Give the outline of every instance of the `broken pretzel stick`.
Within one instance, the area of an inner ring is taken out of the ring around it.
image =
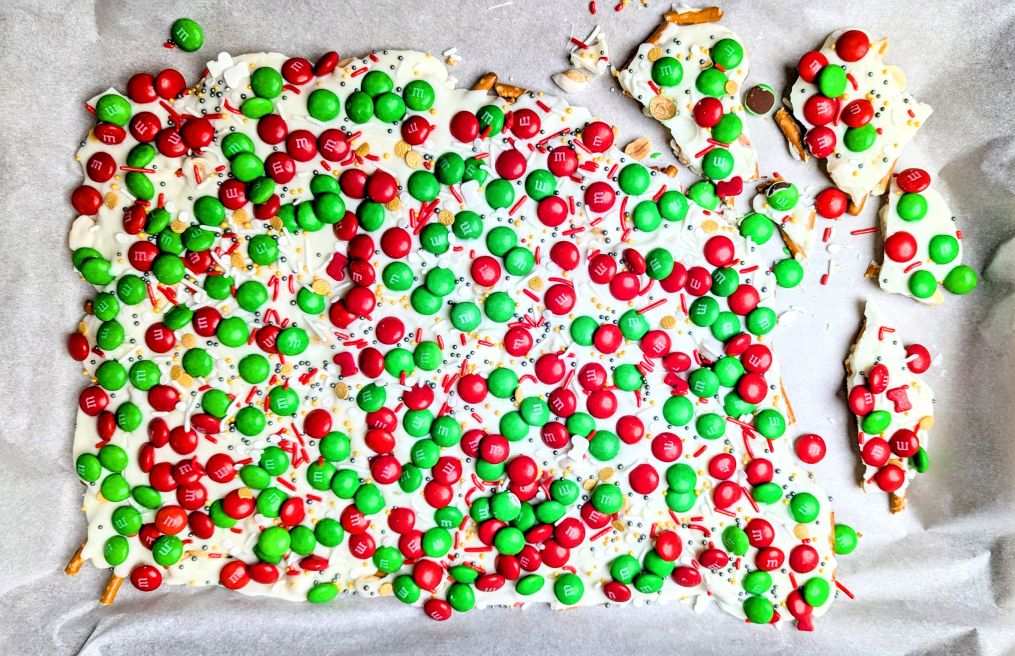
[[[124,578],[113,574],[108,581],[100,599],[100,604],[104,606],[111,605],[114,601],[118,591],[124,580]]]
[[[528,93],[528,90],[518,86],[500,83],[499,82],[495,84],[494,89],[498,97],[509,101],[513,101],[525,94]]]
[[[494,88],[497,83],[498,79],[497,75],[493,72],[489,72],[484,75],[473,85],[472,90],[484,91],[488,91]]]
[[[713,6],[697,10],[692,10],[680,12],[672,11],[667,11],[664,15],[664,20],[657,28],[648,39],[648,43],[657,44],[661,38],[663,33],[669,25],[673,24],[682,26],[716,22],[723,18],[724,13],[721,8]]]
[[[802,161],[806,161],[810,158],[803,143],[799,126],[788,111],[784,108],[780,108],[776,113],[774,117],[776,123],[786,138],[794,152],[795,156]]]
[[[83,541],[76,550],[64,570],[67,575],[74,576],[78,574],[84,562],[82,555],[83,548],[85,547],[86,541]]]

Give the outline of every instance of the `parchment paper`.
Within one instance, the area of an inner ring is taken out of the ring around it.
[[[874,199],[860,218],[845,217],[832,240],[840,244],[827,288],[818,286],[815,272],[790,301],[802,311],[777,340],[798,422],[790,433],[817,432],[826,438],[830,453],[815,471],[836,501],[837,518],[865,534],[853,555],[841,558],[838,576],[856,595],[855,602],[840,597],[812,634],[742,625],[713,608],[700,615],[683,606],[552,612],[545,608],[477,610],[440,625],[394,600],[341,599],[323,608],[237,595],[222,589],[164,589],[146,596],[126,587],[113,607],[96,604],[107,573],[88,566],[73,580],[61,571],[86,528],[70,454],[74,406],[83,381],[63,346],[91,292],[71,269],[65,236],[74,215],[67,198],[82,176],[72,156],[92,121],[82,101],[112,84],[122,88],[131,73],[177,66],[190,82],[216,53],[273,50],[314,58],[330,48],[352,55],[388,45],[440,52],[455,45],[465,61],[452,70],[465,85],[489,69],[519,85],[555,92],[549,76],[565,67],[568,35],[582,38],[599,22],[620,65],[658,22],[666,3],[632,4],[619,13],[605,0],[594,17],[583,0],[553,2],[486,0],[475,2],[85,2],[78,0],[5,2],[0,10],[0,164],[0,262],[0,397],[5,402],[0,434],[0,554],[0,651],[5,654],[548,653],[655,653],[1015,654],[1015,496],[1013,348],[1010,258],[991,269],[1003,283],[984,280],[974,293],[933,308],[884,294],[861,275],[874,253],[874,236],[849,237],[848,230],[874,225]],[[784,89],[797,58],[839,26],[854,25],[891,39],[888,61],[904,68],[914,94],[936,110],[905,154],[902,164],[923,166],[935,175],[966,235],[965,261],[981,271],[1002,241],[1015,232],[1015,129],[1012,117],[1015,3],[968,1],[906,3],[812,1],[797,3],[724,2],[727,23],[739,32],[752,58],[751,80]],[[851,424],[842,399],[842,362],[869,295],[892,315],[906,341],[920,341],[943,358],[930,380],[939,400],[929,472],[913,484],[907,513],[890,518],[884,498],[858,490]],[[605,77],[575,99],[621,127],[621,142],[648,134],[657,150],[667,151],[664,133]],[[774,171],[819,190],[826,184],[815,163],[793,162],[771,118],[750,123],[764,173]],[[195,17],[207,30],[204,49],[193,55],[161,48],[173,18]]]

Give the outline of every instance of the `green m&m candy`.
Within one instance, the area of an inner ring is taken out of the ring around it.
[[[655,573],[647,572],[643,572],[635,578],[633,584],[635,589],[642,594],[654,594],[660,591],[664,583],[664,579]]]
[[[589,441],[589,454],[597,460],[605,462],[611,460],[617,456],[620,450],[620,442],[619,438],[615,433],[605,430],[595,431]]]
[[[506,526],[497,531],[494,537],[494,547],[500,553],[506,555],[516,555],[525,547],[525,538],[523,533],[517,528],[510,526]]]
[[[304,287],[299,290],[296,298],[298,307],[305,313],[316,315],[324,312],[326,305],[326,297],[316,293],[310,289]]]
[[[311,554],[316,547],[317,543],[315,535],[312,529],[304,525],[297,525],[290,530],[291,540],[291,549],[294,553],[305,556]]]
[[[623,192],[630,195],[639,195],[645,193],[649,186],[650,182],[650,175],[648,169],[635,161],[624,166],[620,171],[618,178],[618,184]]]
[[[808,523],[814,521],[818,516],[820,512],[820,503],[816,497],[812,494],[807,492],[800,492],[793,495],[790,501],[790,512],[796,522],[801,523]]]
[[[435,94],[431,85],[427,82],[423,80],[414,80],[405,85],[403,92],[403,99],[406,105],[410,110],[420,112],[429,110],[433,104],[435,99]]]
[[[491,293],[484,301],[483,310],[488,318],[499,323],[503,323],[508,321],[514,317],[516,304],[509,294],[501,291]]]
[[[516,246],[517,242],[517,235],[513,229],[503,226],[499,226],[494,228],[487,234],[486,245],[489,251],[494,255],[500,257],[506,255],[506,253]]]
[[[671,489],[666,491],[665,496],[665,501],[669,509],[675,512],[686,512],[693,508],[697,500],[697,496],[695,492],[678,492]]]
[[[495,105],[485,105],[475,113],[479,123],[479,133],[488,137],[495,136],[501,132],[505,123],[505,115],[502,109]]]
[[[943,282],[946,289],[953,294],[962,295],[971,291],[977,286],[977,275],[973,269],[965,265],[958,265],[950,270],[946,276]]]
[[[411,604],[416,602],[421,595],[421,590],[410,575],[400,575],[393,580],[392,585],[392,590],[395,597],[404,603]]]
[[[317,121],[325,122],[333,120],[339,115],[341,105],[338,96],[333,92],[324,88],[312,91],[307,99],[307,110],[309,115]],[[347,113],[352,97],[358,92],[354,92],[347,101]],[[370,113],[372,113],[372,103],[369,98],[365,98],[371,105]]]
[[[556,190],[556,177],[546,169],[535,169],[526,177],[525,184],[526,194],[533,200],[538,201],[553,195]]]
[[[732,173],[734,166],[734,159],[732,154],[727,149],[717,147],[708,152],[703,158],[701,164],[703,174],[707,177],[714,180],[721,180],[727,177]]]
[[[645,200],[638,203],[635,207],[632,213],[632,220],[636,229],[645,232],[651,232],[659,228],[663,219],[656,202],[649,200]]]
[[[150,178],[144,173],[135,171],[131,171],[126,174],[124,179],[129,191],[135,198],[145,201],[150,201],[154,196],[154,187]]]
[[[755,570],[748,573],[742,580],[742,586],[746,592],[752,595],[762,595],[770,589],[772,585],[772,580],[771,576],[767,571],[759,570]]]
[[[344,529],[339,521],[331,518],[323,518],[318,522],[314,528],[314,534],[318,543],[325,547],[330,548],[338,546],[344,538]]]
[[[650,325],[643,315],[639,314],[637,310],[632,309],[624,312],[616,322],[621,331],[622,336],[626,339],[633,341],[640,340],[650,329]]]
[[[550,485],[551,498],[560,503],[566,505],[570,505],[576,501],[580,493],[580,488],[574,481],[567,479],[556,479]]]
[[[385,369],[390,376],[399,377],[404,373],[407,375],[412,373],[415,367],[412,355],[407,349],[398,347],[391,350],[385,355]]]
[[[111,320],[102,323],[99,328],[96,334],[96,343],[99,348],[105,351],[113,350],[119,347],[123,342],[125,338],[125,332],[123,327],[117,320]]]
[[[391,92],[394,87],[391,77],[386,73],[380,70],[371,70],[364,75],[361,84],[361,90],[372,98],[375,98],[385,93]]]
[[[487,378],[487,383],[489,392],[498,398],[506,399],[512,397],[519,384],[518,375],[511,369],[504,367],[499,367],[490,372]]]
[[[841,65],[830,64],[823,67],[819,72],[817,76],[817,85],[822,95],[833,99],[840,96],[845,92],[848,80],[845,69]]]
[[[726,421],[720,414],[714,413],[706,413],[697,418],[695,424],[695,428],[698,435],[705,439],[711,440],[720,438],[724,435],[726,426]]]
[[[268,397],[270,410],[280,416],[291,416],[297,413],[299,402],[299,395],[294,389],[277,386],[270,390]]]
[[[704,368],[699,368],[692,372],[688,379],[689,388],[691,392],[700,398],[704,398],[714,396],[718,391],[720,384],[719,377],[712,370]]]
[[[877,135],[876,127],[869,123],[860,127],[853,127],[847,128],[843,137],[843,142],[846,148],[853,152],[862,152],[867,150],[874,145]]]
[[[733,113],[726,113],[721,116],[719,120],[711,129],[711,133],[712,139],[724,144],[730,144],[737,140],[743,132],[743,123],[739,116]]]
[[[828,581],[821,577],[812,577],[803,585],[803,596],[805,601],[812,607],[818,607],[824,604],[830,595],[831,587]]]
[[[534,266],[535,262],[534,254],[527,248],[520,246],[516,246],[507,252],[504,257],[504,265],[505,269],[509,274],[517,276],[524,276],[528,274]]]
[[[439,223],[432,223],[424,227],[420,234],[420,243],[424,250],[430,253],[437,255],[443,254],[449,250],[450,246],[448,230],[445,226]]]
[[[928,250],[931,260],[938,264],[947,264],[953,260],[958,256],[960,247],[958,239],[952,235],[948,234],[941,234],[933,236],[928,245]]]
[[[144,168],[153,161],[157,151],[151,144],[141,143],[133,147],[128,154],[126,162],[128,166],[136,168]],[[150,232],[158,232],[147,229],[148,223],[146,222],[146,229]]]
[[[779,485],[769,482],[755,486],[752,491],[752,498],[759,503],[768,504],[772,504],[779,500],[782,496],[782,489]]]
[[[359,476],[355,471],[348,469],[338,469],[332,479],[331,486],[332,492],[341,499],[352,499],[362,483]]]
[[[126,401],[119,406],[115,414],[116,425],[122,430],[126,432],[131,432],[137,429],[141,424],[143,420],[143,415],[139,406],[131,401]]]
[[[684,219],[687,213],[689,205],[687,196],[678,191],[672,190],[666,192],[658,199],[657,204],[660,213],[662,217],[669,221],[680,221]]]
[[[254,144],[251,138],[245,134],[240,132],[233,132],[228,134],[223,138],[221,147],[224,155],[231,160],[240,153],[253,153],[255,148]]]
[[[754,426],[757,431],[767,439],[776,439],[784,434],[786,427],[785,417],[775,409],[764,409],[754,417]]]
[[[730,267],[721,267],[714,270],[712,274],[712,285],[710,290],[713,295],[721,297],[729,297],[738,287],[740,282],[739,275],[735,269]]]
[[[309,336],[306,331],[299,327],[290,325],[279,333],[276,342],[276,346],[280,354],[287,356],[294,356],[303,353],[309,345]]]
[[[710,50],[710,55],[713,62],[716,66],[728,71],[738,66],[743,59],[744,54],[743,47],[736,40],[729,38],[725,38],[716,42]]]
[[[641,565],[637,558],[628,554],[624,554],[614,559],[610,566],[610,573],[613,579],[626,585],[631,583],[634,579],[641,571]]]
[[[908,289],[913,296],[919,299],[931,298],[937,290],[937,282],[934,276],[930,271],[924,270],[916,270],[909,278],[907,282]]]
[[[254,70],[250,78],[251,88],[256,95],[263,98],[272,99],[280,95],[284,84],[284,81],[280,73],[276,69],[269,67],[263,66]]]
[[[121,535],[114,535],[107,539],[103,548],[103,556],[108,564],[114,567],[125,562],[129,554],[129,543],[127,539]]]
[[[729,526],[721,533],[721,540],[724,548],[731,553],[738,556],[742,556],[746,554],[750,546],[749,538],[746,532],[741,528],[737,526]]]
[[[354,123],[361,124],[368,122],[374,116],[374,102],[370,95],[361,91],[355,91],[346,98],[345,106],[346,112],[349,117]],[[339,110],[338,99],[332,92],[328,91],[334,98],[334,106],[329,105],[328,114],[334,114],[328,119],[319,118],[312,113],[310,114],[319,120],[329,120],[338,114]],[[317,93],[324,90],[318,90],[313,93]]]
[[[857,548],[858,538],[856,531],[850,526],[843,524],[836,524],[834,528],[834,540],[833,544],[835,553],[842,555],[847,555]]]
[[[541,590],[545,583],[544,576],[537,574],[529,574],[520,578],[516,585],[516,592],[524,596],[529,596]]]
[[[100,97],[95,106],[95,115],[100,121],[117,125],[121,127],[125,126],[131,117],[132,112],[130,102],[125,98],[119,95],[113,94],[107,94]]]
[[[411,287],[414,281],[414,277],[411,268],[404,262],[396,261],[388,264],[382,271],[382,283],[392,291],[406,291]]]
[[[890,413],[885,410],[875,410],[864,417],[861,421],[860,427],[863,432],[869,435],[879,435],[885,431],[889,427],[892,418]]]
[[[718,302],[710,296],[703,296],[694,300],[691,304],[688,310],[688,316],[694,324],[700,327],[707,327],[716,321],[720,312]]]
[[[218,389],[208,389],[203,395],[201,401],[202,410],[211,415],[219,419],[224,418],[232,402],[228,394],[222,390]]]
[[[250,312],[254,312],[260,308],[268,299],[268,291],[264,284],[256,280],[250,280],[243,283],[237,288],[235,296],[238,304],[241,308]]]
[[[257,546],[259,551],[270,558],[279,558],[291,547],[291,537],[289,533],[285,528],[277,526],[270,526],[262,531],[258,537]]]
[[[687,193],[687,197],[701,207],[708,210],[714,210],[718,207],[720,200],[717,195],[715,187],[713,183],[707,180],[702,180],[691,185]],[[664,218],[666,216],[664,211]]]
[[[568,417],[565,424],[567,431],[573,435],[579,435],[587,438],[595,428],[595,420],[590,414],[583,412],[576,412]]]
[[[107,360],[100,365],[96,371],[96,378],[100,386],[107,390],[113,391],[121,389],[127,383],[127,371],[125,367],[117,361],[113,360]]]
[[[580,345],[585,346],[591,346],[593,343],[594,335],[599,326],[595,319],[591,317],[583,315],[576,318],[572,323],[569,330],[570,335],[573,340]]]
[[[169,567],[177,563],[183,555],[183,544],[179,537],[172,535],[162,535],[156,539],[152,545],[152,554],[156,563],[163,567]]]
[[[111,518],[114,529],[119,534],[125,536],[132,536],[137,534],[140,530],[143,523],[143,519],[141,513],[135,507],[128,505],[123,505],[114,510]]]
[[[435,175],[440,183],[446,185],[451,185],[459,183],[463,179],[465,166],[464,160],[458,153],[452,152],[446,152],[437,158],[434,168]]]
[[[620,389],[624,391],[633,391],[640,388],[644,382],[642,375],[635,365],[626,363],[617,366],[614,370],[613,376],[615,385]]]
[[[155,258],[152,264],[152,272],[160,283],[167,285],[174,285],[180,282],[185,275],[186,270],[182,260],[179,256],[167,253],[162,253]]]
[[[500,209],[510,207],[514,201],[515,197],[514,185],[507,180],[501,179],[492,180],[486,187],[485,196],[488,205],[493,209]]]
[[[672,426],[683,426],[688,424],[693,416],[694,410],[693,403],[686,396],[676,395],[671,395],[665,402],[663,408],[663,415],[666,422]]]
[[[593,491],[591,497],[591,502],[596,509],[600,512],[607,515],[611,515],[619,511],[623,504],[623,494],[618,486],[614,484],[600,483]]]
[[[365,412],[373,412],[379,410],[384,404],[386,400],[386,389],[375,384],[371,383],[363,387],[358,393],[356,398],[357,406]]]
[[[530,425],[525,421],[520,412],[516,411],[511,411],[503,414],[499,422],[499,431],[508,441],[515,442],[519,441],[525,438],[529,431]]]
[[[351,442],[349,437],[344,433],[340,431],[333,431],[326,434],[321,440],[319,444],[319,449],[322,457],[329,462],[338,462],[346,459],[351,454]]]
[[[789,211],[797,205],[799,198],[799,192],[795,184],[781,181],[773,184],[769,187],[766,193],[768,203],[771,207],[780,212]]]
[[[246,382],[252,384],[258,384],[267,379],[270,374],[271,369],[269,361],[264,356],[257,353],[252,353],[239,360],[238,367],[238,371],[242,379]]]
[[[83,480],[90,483],[96,482],[100,477],[102,473],[102,466],[98,459],[94,454],[88,453],[83,453],[75,460],[75,470],[78,476]]]
[[[182,366],[187,373],[194,377],[203,377],[208,375],[212,370],[214,365],[214,361],[211,355],[205,350],[201,348],[191,348],[186,351],[181,361]]]
[[[780,260],[774,265],[773,270],[776,278],[776,282],[780,287],[787,288],[795,287],[801,283],[804,273],[803,267],[797,259],[791,257]],[[772,223],[766,219],[770,225]]]
[[[750,312],[747,318],[747,327],[750,332],[755,335],[764,335],[774,329],[777,322],[777,315],[773,309],[759,306]]]
[[[425,371],[432,371],[438,368],[443,362],[443,354],[440,347],[436,342],[430,341],[423,341],[416,345],[413,354],[413,358],[416,365]]]
[[[482,235],[483,227],[483,222],[481,217],[476,213],[470,210],[463,210],[456,215],[451,229],[458,238],[467,240],[477,238]]]
[[[475,605],[475,594],[470,586],[457,582],[450,585],[447,591],[446,595],[448,603],[455,611],[462,612],[466,612],[472,609]]]
[[[130,495],[130,487],[123,475],[119,473],[112,473],[104,478],[100,486],[100,491],[102,495],[107,501],[118,502],[127,499]]]
[[[480,311],[476,304],[468,301],[454,304],[451,310],[451,321],[455,328],[464,332],[469,332],[476,329],[480,324],[482,316]]]
[[[363,514],[370,515],[375,514],[384,508],[385,502],[383,495],[377,486],[372,483],[367,483],[360,486],[357,490],[354,496],[354,501],[356,506]]]
[[[324,582],[313,585],[307,592],[307,601],[311,603],[326,603],[334,599],[338,594],[338,587],[335,583],[327,582]]]
[[[406,106],[401,96],[392,92],[388,92],[374,99],[374,113],[378,120],[385,123],[395,123],[401,120],[406,114]]]
[[[652,81],[661,87],[670,87],[678,85],[681,81],[683,76],[683,67],[678,59],[668,56],[658,58],[652,65],[651,73]]]
[[[702,95],[715,98],[719,98],[724,94],[727,81],[727,77],[724,72],[715,67],[711,67],[701,71],[698,76],[695,82],[696,88]]]
[[[202,27],[195,21],[189,18],[179,18],[173,22],[170,31],[170,41],[182,50],[186,52],[194,52],[201,48],[204,42],[204,35]]]
[[[563,604],[568,605],[572,605],[578,602],[582,597],[584,593],[584,585],[580,577],[572,573],[565,573],[557,577],[554,583],[554,593],[557,599]]]
[[[749,622],[764,625],[769,623],[772,619],[774,615],[774,607],[771,601],[764,597],[756,596],[751,596],[744,601],[742,608]]]
[[[235,425],[238,431],[242,434],[249,437],[255,436],[261,433],[264,429],[266,425],[266,419],[264,414],[259,408],[251,406],[246,406],[237,412],[235,420]]]

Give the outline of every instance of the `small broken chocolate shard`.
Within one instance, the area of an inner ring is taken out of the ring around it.
[[[746,92],[744,100],[745,106],[750,113],[759,116],[768,114],[773,109],[776,100],[774,91],[767,85],[760,84],[752,87]]]

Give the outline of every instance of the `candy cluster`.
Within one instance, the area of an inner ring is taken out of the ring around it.
[[[316,62],[274,54],[222,55],[192,89],[173,71],[131,77],[125,96],[111,90],[88,103],[99,121],[78,153],[87,181],[74,192],[73,264],[97,292],[68,348],[90,382],[81,394],[75,453],[90,531],[81,555],[148,592],[164,583],[223,586],[244,592],[326,603],[341,593],[395,596],[440,620],[476,606],[541,601],[557,606],[715,599],[726,612],[762,624],[795,618],[802,629],[827,609],[835,588],[835,557],[855,548],[856,532],[834,523],[830,500],[800,463],[820,460],[824,446],[812,436],[792,446],[786,433],[793,420],[769,340],[778,317],[770,305],[775,283],[794,276],[770,272],[708,180],[683,191],[668,177],[617,151],[611,127],[557,98],[526,93],[514,102],[455,87],[443,65],[428,54],[385,51],[345,62],[330,52]],[[788,202],[789,188],[768,195],[770,204]]]
[[[902,150],[932,112],[930,106],[917,102],[906,90],[905,76],[897,67],[886,65],[882,58],[888,46],[885,40],[872,43],[868,35],[860,29],[839,30],[829,36],[821,49],[804,53],[797,66],[799,76],[792,89],[789,98],[794,116],[805,128],[798,154],[805,158],[804,146],[813,157],[826,160],[828,172],[836,186],[850,196],[853,214],[858,213],[869,194],[881,195],[887,187],[888,179]]]

